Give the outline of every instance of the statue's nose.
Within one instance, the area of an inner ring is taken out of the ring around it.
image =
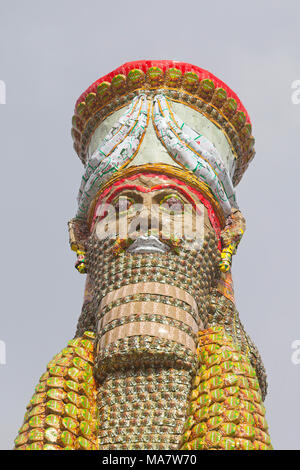
[[[141,235],[147,235],[151,231],[157,232],[161,229],[161,225],[158,212],[153,205],[142,205],[136,213],[131,220],[129,224],[129,234],[137,233]]]

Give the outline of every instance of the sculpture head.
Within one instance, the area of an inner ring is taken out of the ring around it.
[[[143,61],[126,64],[93,84],[77,101],[73,123],[74,146],[86,167],[78,195],[79,208],[76,217],[72,222],[71,245],[75,250],[83,248],[80,238],[83,230],[85,236],[94,224],[96,201],[106,199],[110,187],[118,185],[118,192],[124,182],[124,194],[128,178],[143,179],[148,169],[148,189],[156,186],[150,175],[176,180],[190,185],[208,201],[221,230],[232,223],[232,214],[238,210],[233,186],[238,183],[254,154],[250,120],[246,111],[237,96],[223,83],[208,72],[189,64],[167,61]],[[135,191],[135,199],[142,200]],[[226,245],[231,241],[227,236]]]
[[[72,248],[78,252],[77,269],[88,274],[86,296],[89,324],[82,320],[86,328],[97,330],[99,334],[99,348],[103,369],[105,350],[123,338],[147,336],[166,338],[195,353],[195,334],[206,321],[207,299],[224,272],[230,270],[231,258],[244,231],[244,221],[238,209],[234,188],[240,179],[254,153],[249,118],[239,99],[228,87],[206,71],[187,64],[165,61],[155,63],[154,62],[129,63],[93,84],[78,100],[73,121],[73,133],[75,149],[86,166],[78,195],[78,212],[70,224],[70,240]],[[154,327],[146,317],[133,318],[131,325],[127,324],[129,314],[107,314],[108,297],[127,286],[140,295],[153,295],[154,286],[145,285],[153,282],[159,296],[162,283],[174,287],[177,295],[185,296],[177,290],[189,291],[191,312],[186,324],[178,326],[174,317],[164,332],[160,322]],[[122,320],[119,326],[113,327],[112,317],[116,322]]]

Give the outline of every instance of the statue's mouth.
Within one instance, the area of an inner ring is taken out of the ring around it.
[[[164,253],[170,250],[170,247],[164,243],[160,241],[157,237],[156,237],[152,235],[148,236],[140,236],[127,248],[127,252],[132,253],[143,253],[147,252],[154,253]]]

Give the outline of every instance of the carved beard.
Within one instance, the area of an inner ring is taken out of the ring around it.
[[[183,244],[179,245],[174,242],[161,239],[150,239],[151,245],[149,251],[145,251],[145,239],[135,241],[137,250],[143,252],[130,252],[130,248],[116,254],[116,240],[108,239],[103,241],[92,235],[89,241],[87,251],[87,265],[90,288],[93,293],[93,298],[89,306],[89,315],[93,317],[94,331],[97,331],[98,346],[101,342],[101,359],[107,346],[110,350],[117,337],[118,344],[128,340],[127,335],[121,331],[121,326],[126,329],[133,323],[147,323],[152,322],[153,327],[161,324],[175,332],[174,328],[183,334],[190,345],[189,349],[194,352],[194,346],[197,330],[207,324],[206,317],[208,296],[219,275],[218,265],[219,257],[217,246],[218,241],[214,231],[210,230],[205,235],[203,246],[199,251],[187,249]],[[163,313],[159,317],[152,315],[151,309],[155,304],[158,308],[156,312],[158,316],[159,303],[171,305],[185,310],[189,318],[188,325],[177,318],[164,317]],[[145,283],[149,283],[158,287],[163,286],[167,293],[168,287],[172,292],[171,296],[161,294],[161,290],[146,292],[139,287]],[[187,293],[190,298],[195,300],[196,309],[187,303],[182,298],[176,299],[175,289]],[[109,314],[110,310],[125,304],[132,309],[132,314],[128,314],[117,313]],[[145,312],[138,313],[135,307],[136,302],[151,302],[151,307]],[[132,289],[128,289],[128,293],[117,296],[112,294],[128,285],[134,286],[136,292]],[[113,329],[118,329],[122,337],[112,334]],[[166,252],[153,251],[158,246]],[[141,334],[136,335],[131,331],[129,337],[140,336]],[[187,347],[186,342],[180,341],[181,346]],[[151,335],[155,336],[155,327]],[[129,245],[125,239],[125,247]],[[131,250],[135,244],[130,244]],[[146,242],[149,246],[149,238]],[[103,361],[101,369],[103,372]]]
[[[198,251],[188,250],[182,243],[176,252],[169,243],[167,252],[154,252],[132,253],[125,251],[115,254],[115,240],[100,241],[93,234],[88,243],[87,264],[91,287],[94,297],[90,305],[94,318],[94,328],[97,333],[97,340],[94,375],[98,384],[99,436],[102,449],[178,449],[184,425],[189,394],[198,363],[196,351],[197,331],[205,326],[209,293],[219,274],[218,265],[220,257],[217,247],[218,241],[214,231],[210,230],[205,235],[202,248]],[[163,295],[160,290],[147,292],[146,284],[163,287],[169,295]],[[166,432],[158,435],[157,419],[166,424]],[[127,295],[114,295],[129,285]],[[171,313],[180,312],[182,317],[167,316]],[[168,335],[161,336],[160,328],[167,330]],[[142,423],[140,419],[140,409],[144,410]],[[183,292],[188,296],[188,302],[183,300]],[[198,311],[189,303],[193,299]],[[175,296],[176,289],[181,295]]]

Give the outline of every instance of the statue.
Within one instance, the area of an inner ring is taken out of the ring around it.
[[[126,64],[92,84],[80,97],[76,104],[72,132],[74,147],[85,167],[79,191],[77,215],[69,222],[70,246],[77,254],[76,269],[87,276],[83,306],[74,339],[49,363],[36,388],[15,443],[16,449],[157,450],[189,450],[216,449],[266,450],[271,448],[263,403],[266,393],[266,374],[258,351],[244,329],[235,306],[230,264],[245,230],[245,221],[237,203],[234,187],[238,184],[254,155],[254,143],[249,116],[240,100],[230,88],[210,73],[193,65],[172,61],[138,61]]]

